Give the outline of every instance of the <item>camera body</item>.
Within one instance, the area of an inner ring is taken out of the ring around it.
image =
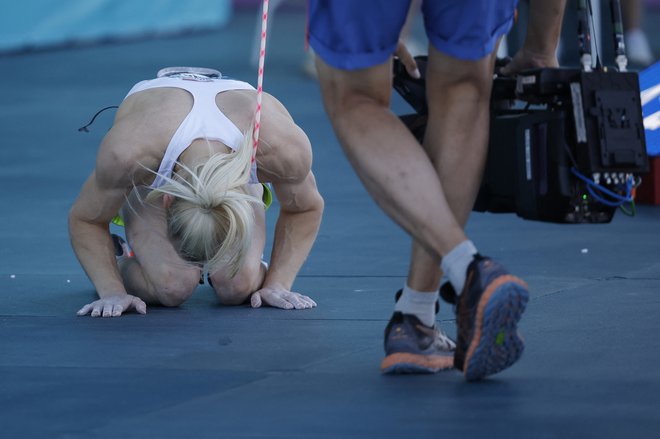
[[[614,203],[609,203],[593,191],[594,184],[622,197],[630,190],[630,181],[648,170],[649,163],[646,148],[637,73],[599,70],[588,72],[580,69],[560,68],[546,68],[526,71],[513,78],[495,75],[491,97],[488,156],[480,190],[474,207],[475,211],[512,212],[525,219],[561,223],[608,223],[617,209]],[[416,110],[415,114],[399,116],[419,140],[423,139],[428,113],[425,94],[426,57],[416,57],[423,78],[417,80],[409,76],[402,65],[396,60],[394,68],[394,89]]]

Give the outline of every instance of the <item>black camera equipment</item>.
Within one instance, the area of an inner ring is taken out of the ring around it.
[[[638,175],[649,171],[649,162],[646,151],[638,75],[634,72],[627,72],[619,0],[610,1],[617,69],[604,68],[596,55],[596,65],[592,68],[591,41],[588,22],[590,5],[588,1],[578,0],[578,42],[582,68],[546,68],[523,71],[513,79],[496,74],[503,62],[498,60],[491,98],[491,116],[488,157],[480,191],[474,207],[475,211],[514,212],[524,219],[563,223],[610,223],[617,208],[633,203],[634,189],[640,182]],[[394,88],[412,107],[417,113],[399,116],[419,140],[423,140],[428,114],[425,92],[426,57],[416,57],[422,78],[418,80],[409,76],[399,61],[394,64]]]

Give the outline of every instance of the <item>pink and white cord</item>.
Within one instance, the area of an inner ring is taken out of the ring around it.
[[[255,114],[255,121],[253,135],[253,150],[252,161],[254,162],[256,158],[257,147],[259,138],[261,113],[262,108],[263,82],[263,78],[265,58],[266,44],[268,9],[269,0],[263,0],[262,25],[260,49],[257,88],[257,94],[256,98],[257,102]]]

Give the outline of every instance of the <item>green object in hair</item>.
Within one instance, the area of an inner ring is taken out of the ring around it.
[[[125,225],[123,218],[118,214],[112,219],[112,223],[118,226],[124,227]]]
[[[269,208],[273,201],[273,193],[271,188],[270,185],[266,184],[267,183],[262,183],[263,189],[262,201],[263,201],[266,210]]]

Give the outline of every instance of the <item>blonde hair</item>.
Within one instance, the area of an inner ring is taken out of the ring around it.
[[[170,194],[174,199],[167,212],[167,228],[169,237],[175,241],[175,246],[182,257],[191,262],[204,263],[204,271],[211,271],[221,265],[225,266],[232,277],[238,272],[251,243],[254,221],[253,203],[264,204],[260,199],[248,193],[246,187],[250,180],[252,151],[252,129],[248,129],[243,141],[238,149],[229,153],[216,153],[203,162],[190,167],[177,163],[182,170],[171,177],[161,176],[167,182],[149,193],[146,200],[153,200],[163,194]]]

